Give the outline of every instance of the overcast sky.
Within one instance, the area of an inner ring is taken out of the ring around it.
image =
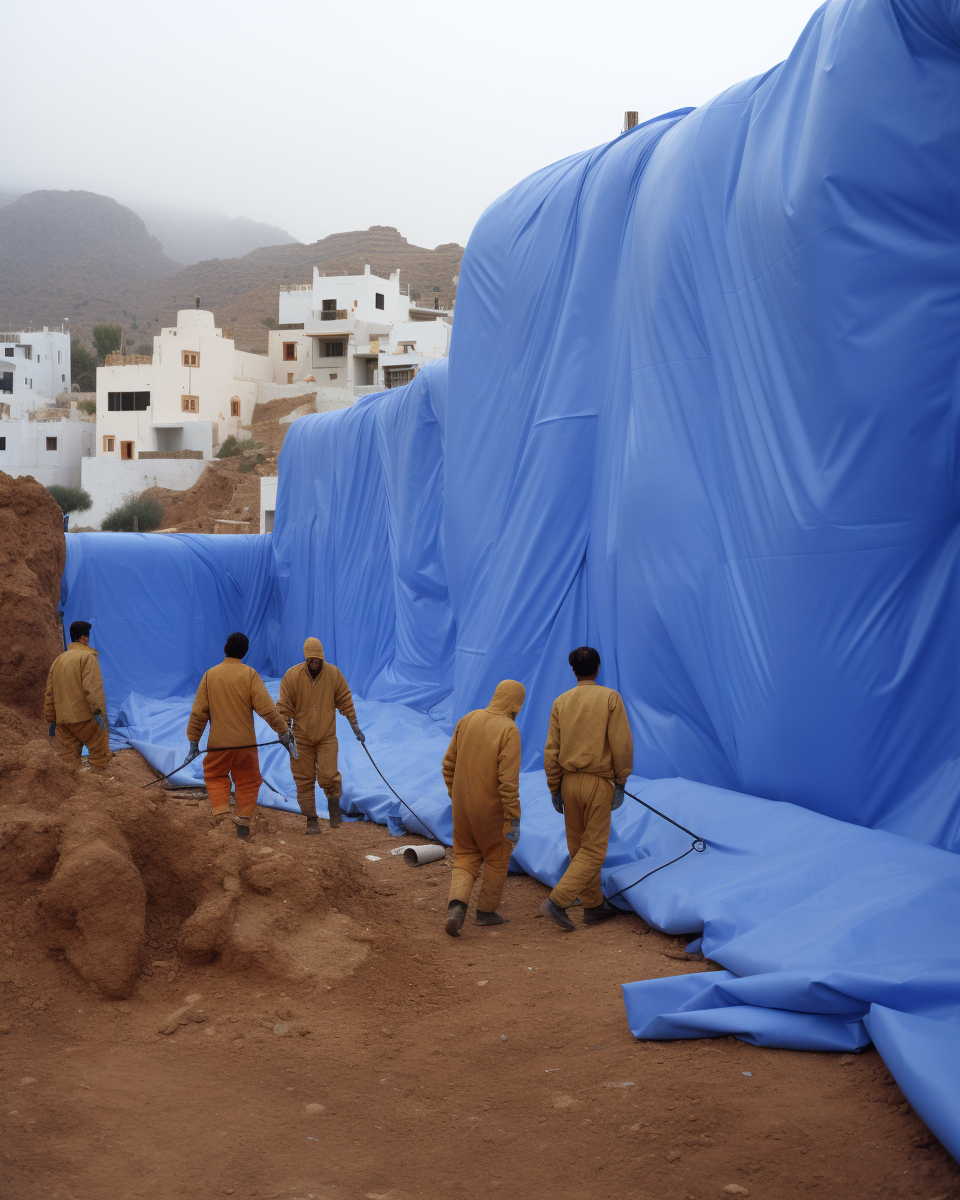
[[[810,0],[399,0],[358,3],[288,0],[166,0],[155,4],[46,0],[41,4],[15,3],[5,10],[0,99],[17,135],[6,143],[4,189],[88,189],[131,203],[214,209],[279,225],[306,243],[341,230],[391,224],[419,245],[465,242],[476,219],[491,200],[533,170],[619,134],[625,109],[638,109],[641,120],[677,107],[692,106],[784,59],[817,5]]]

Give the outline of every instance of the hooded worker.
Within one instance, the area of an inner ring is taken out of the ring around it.
[[[214,818],[219,821],[230,816],[230,783],[232,778],[235,791],[235,820],[238,838],[248,838],[251,820],[255,817],[258,794],[262,782],[253,717],[254,710],[271,726],[284,746],[289,747],[292,735],[269,695],[259,673],[241,661],[250,646],[244,633],[236,632],[229,635],[224,646],[224,661],[207,671],[200,681],[187,727],[190,750],[186,763],[199,755],[199,740],[209,720],[210,729],[203,767],[204,782],[211,802]]]
[[[452,936],[458,936],[465,918],[471,894],[482,867],[483,878],[477,903],[476,922],[480,926],[502,925],[505,919],[496,911],[500,903],[513,847],[519,839],[521,814],[519,794],[521,739],[514,720],[524,704],[525,687],[515,680],[499,682],[488,708],[470,711],[457,724],[442,763],[443,778],[452,801],[454,860],[445,929]]]
[[[83,747],[88,748],[89,766],[82,769],[103,775],[112,757],[106,721],[106,702],[97,651],[89,646],[90,622],[76,621],[70,625],[71,644],[53,663],[48,674],[44,708],[45,719],[49,724],[49,735],[55,738],[55,750],[59,757],[71,767],[81,768]]]
[[[340,799],[342,792],[342,777],[338,770],[338,741],[336,735],[336,711],[340,712],[349,722],[357,739],[364,744],[365,739],[358,722],[350,689],[343,675],[335,665],[324,661],[324,649],[318,638],[308,636],[303,646],[304,662],[290,668],[281,681],[278,709],[285,718],[292,719],[298,754],[290,763],[296,785],[298,806],[307,819],[306,834],[320,833],[316,809],[315,784],[319,783],[327,798],[328,814],[331,828],[341,825]]]
[[[579,895],[584,908],[584,924],[598,924],[621,912],[602,896],[600,878],[608,847],[611,812],[622,805],[625,785],[634,765],[632,735],[622,698],[616,691],[596,684],[601,659],[593,647],[580,647],[571,652],[568,660],[578,681],[576,687],[557,698],[552,707],[544,757],[545,772],[555,810],[564,815],[570,865],[540,910],[567,932],[576,928],[567,911]]]

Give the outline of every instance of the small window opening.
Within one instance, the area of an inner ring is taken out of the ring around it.
[[[121,458],[124,459],[130,460],[134,459],[134,441],[121,441]]]
[[[192,413],[198,412],[198,406],[199,400],[198,396],[184,395],[182,397],[182,411]]]
[[[189,367],[199,367],[199,352],[187,351],[182,351],[182,365]]]
[[[378,309],[383,310],[385,306],[385,301],[384,294],[377,292],[379,293],[375,293],[375,307]]]
[[[6,440],[5,436],[0,437],[0,451],[6,451]]]
[[[240,401],[235,399],[230,401],[230,409],[231,417],[240,417]]]
[[[283,345],[283,359],[286,361],[296,361],[297,357],[297,342],[285,342]]]
[[[344,341],[328,341],[324,343],[325,348],[324,357],[343,357],[344,353]]]
[[[57,451],[58,437],[48,437],[46,439],[46,451]]]
[[[114,451],[115,441],[114,437],[110,436],[103,436],[103,451],[107,453],[111,453]]]

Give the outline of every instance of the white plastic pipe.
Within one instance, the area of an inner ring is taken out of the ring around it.
[[[443,859],[445,855],[445,847],[433,844],[430,845],[409,846],[404,849],[403,856],[405,864],[412,866],[417,866]]]

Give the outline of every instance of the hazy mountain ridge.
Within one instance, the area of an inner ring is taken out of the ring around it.
[[[180,210],[137,204],[132,206],[144,221],[149,232],[159,239],[167,255],[181,264],[188,265],[215,258],[237,258],[259,247],[298,243],[285,229],[241,216],[233,218],[212,210]]]
[[[92,325],[101,321],[122,324],[125,345],[133,349],[148,344],[162,326],[175,323],[177,309],[191,307],[199,293],[203,307],[212,309],[220,326],[234,329],[239,348],[264,351],[268,340],[264,319],[277,319],[277,291],[281,284],[310,283],[314,264],[327,275],[361,274],[368,262],[375,274],[386,276],[399,267],[402,282],[428,306],[437,298],[444,307],[453,302],[463,248],[453,243],[429,249],[412,245],[394,227],[374,226],[367,230],[338,233],[308,245],[295,242],[258,248],[240,257],[212,259],[182,268],[166,255],[139,215],[109,198],[86,192],[32,192],[0,209],[0,326],[58,325],[69,317],[72,333],[89,341]]]

